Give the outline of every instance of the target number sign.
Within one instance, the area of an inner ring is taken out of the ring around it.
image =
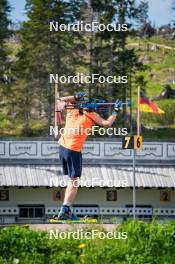
[[[126,136],[122,138],[122,149],[142,149],[142,136]]]

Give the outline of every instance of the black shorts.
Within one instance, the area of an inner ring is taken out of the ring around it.
[[[79,177],[81,176],[82,168],[82,153],[80,152],[74,151],[66,148],[60,145],[59,150],[59,154],[62,165],[63,170],[63,174],[66,175],[67,175],[72,178],[73,177]]]

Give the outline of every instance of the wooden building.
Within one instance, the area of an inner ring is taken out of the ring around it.
[[[37,140],[30,140],[27,139],[18,141],[0,140],[0,224],[17,223],[45,223],[51,215],[56,214],[63,200],[64,191],[68,181],[68,177],[62,175],[58,152],[58,145],[55,141]],[[80,187],[74,205],[74,210],[76,214],[81,216],[88,215],[92,215],[108,222],[115,222],[119,223],[125,219],[132,216],[133,211],[132,206],[133,171],[132,166],[132,150],[122,150],[120,141],[100,141],[96,140],[86,142],[83,152],[84,160],[83,173],[79,183]],[[138,218],[150,220],[155,217],[160,221],[164,221],[175,219],[175,143],[171,142],[145,142],[143,145],[143,150],[137,152],[136,171],[136,214]]]

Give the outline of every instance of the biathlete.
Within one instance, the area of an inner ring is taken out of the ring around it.
[[[71,206],[77,194],[78,186],[78,180],[81,176],[82,170],[82,153],[81,153],[83,145],[89,133],[84,133],[88,130],[89,132],[94,124],[105,127],[110,127],[116,119],[121,107],[122,103],[119,99],[115,103],[113,113],[106,120],[104,119],[92,109],[82,109],[81,113],[79,109],[67,109],[66,123],[65,126],[64,131],[59,140],[59,154],[62,165],[64,175],[68,175],[70,178],[65,193],[64,201],[60,209],[58,216],[55,216],[55,219],[62,220],[74,220],[79,219],[71,212]],[[57,100],[57,104],[58,108],[64,109],[66,105],[80,101],[84,101],[86,96],[83,92],[79,92],[74,96],[69,96],[60,98]],[[73,133],[77,128],[81,128],[79,133]]]

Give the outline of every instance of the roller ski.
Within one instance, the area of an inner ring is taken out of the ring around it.
[[[86,217],[88,216],[81,218],[78,217],[74,214],[73,214],[70,208],[71,207],[66,206],[62,206],[60,211],[58,215],[54,215],[53,217],[49,219],[49,223],[56,223],[60,224],[69,223],[80,223],[78,224],[85,223],[97,223],[97,219],[91,218]]]

